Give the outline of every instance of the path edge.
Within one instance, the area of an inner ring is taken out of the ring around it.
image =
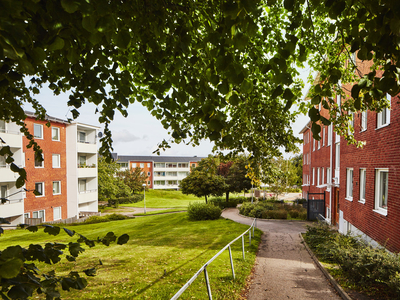
[[[308,246],[303,237],[301,233],[299,233],[300,238],[303,244],[313,260],[316,264],[333,286],[337,292],[338,292],[342,299],[347,300],[352,300],[352,299],[337,282],[322,265],[312,251]]]

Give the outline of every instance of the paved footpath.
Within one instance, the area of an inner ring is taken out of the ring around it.
[[[338,300],[342,298],[337,294],[321,271],[314,263],[311,257],[301,242],[299,235],[300,232],[305,232],[308,222],[296,221],[274,220],[263,220],[257,219],[257,227],[263,231],[262,239],[256,260],[255,271],[251,281],[250,288],[247,299],[252,300],[315,299],[331,299]],[[233,208],[224,210],[222,217],[241,223],[251,225],[252,219],[239,216],[237,209]]]

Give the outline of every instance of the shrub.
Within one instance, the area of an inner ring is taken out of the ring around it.
[[[266,212],[266,215],[268,219],[287,219],[288,213],[286,210],[281,209],[279,210],[270,210]]]
[[[196,202],[194,203],[190,203],[188,207],[187,213],[190,220],[213,220],[218,219],[221,215],[222,211],[219,207],[212,204],[200,203]]]
[[[211,198],[208,202],[215,205],[215,206],[219,206],[221,209],[233,207],[236,207],[239,202],[234,198],[231,199],[227,202],[225,198],[217,197],[219,198]]]
[[[296,218],[300,217],[299,216],[299,211],[295,210],[291,210],[290,212],[289,210],[290,217],[295,219]]]
[[[307,211],[303,211],[305,212],[300,212],[299,214],[299,218],[302,220],[307,220]]]
[[[90,216],[88,219],[81,223],[77,223],[78,225],[83,224],[92,224],[106,222],[118,220],[123,220],[128,218],[130,218],[124,215],[118,214],[113,214],[102,216]]]
[[[139,202],[143,200],[144,196],[143,194],[132,194],[131,196],[127,197],[122,197],[118,198],[118,200],[119,204],[134,203],[135,203]]]

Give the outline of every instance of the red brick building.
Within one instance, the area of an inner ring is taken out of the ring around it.
[[[399,96],[393,97],[386,95],[391,104],[391,109],[385,109],[379,113],[369,111],[353,113],[354,138],[365,143],[364,147],[358,148],[353,145],[348,145],[344,139],[333,132],[331,126],[323,127],[321,134],[322,141],[313,140],[308,123],[302,130],[303,138],[303,155],[304,159],[303,170],[303,196],[307,198],[307,193],[325,193],[325,218],[332,224],[337,225],[340,232],[358,235],[371,244],[385,246],[389,251],[400,252],[400,203],[399,199],[400,185],[400,156],[398,152],[400,145],[400,113]],[[359,67],[365,70],[367,63]],[[337,98],[338,103],[342,102],[341,98]],[[309,200],[314,195],[309,195]]]

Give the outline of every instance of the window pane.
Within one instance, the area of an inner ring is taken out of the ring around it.
[[[35,167],[43,167],[43,160],[40,159],[42,158],[40,154],[39,155],[35,154]]]
[[[60,182],[58,181],[54,182],[53,183],[53,194],[60,194]]]
[[[0,132],[5,132],[5,121],[4,120],[0,120]]]
[[[60,155],[56,154],[53,154],[52,157],[52,162],[53,168],[59,168],[60,166]]]
[[[86,141],[86,133],[84,132],[79,132],[79,134],[78,141],[82,143],[85,143]]]
[[[54,220],[62,219],[61,218],[61,207],[55,207],[53,211],[54,211]]]
[[[53,127],[52,130],[52,140],[58,141],[59,139],[59,128],[57,128]]]
[[[38,218],[38,212],[33,212],[32,215],[33,218]]]
[[[44,210],[42,210],[38,212],[39,218],[44,218]]]
[[[79,180],[79,192],[87,191],[86,190],[86,180]]]
[[[42,195],[43,195],[43,183],[35,183],[35,190],[40,194],[37,196]]]
[[[1,186],[0,191],[0,197],[2,198],[6,198],[7,196],[7,186],[5,185],[6,186]]]
[[[42,138],[42,125],[36,124],[34,124],[34,137],[38,138]]]
[[[79,164],[81,165],[85,165],[86,163],[86,156],[79,156]]]
[[[386,209],[387,207],[388,188],[388,172],[386,172],[382,171],[381,173],[380,171],[380,193],[379,206]]]

